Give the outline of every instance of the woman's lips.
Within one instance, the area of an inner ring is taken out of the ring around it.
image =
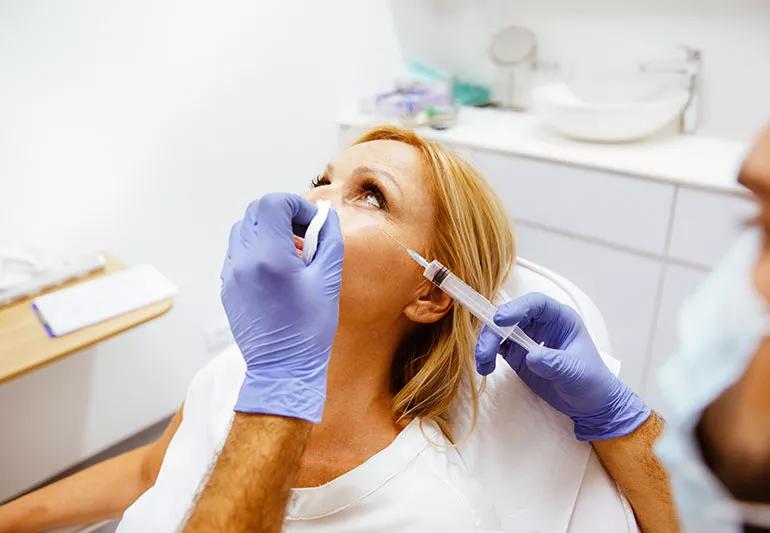
[[[304,239],[295,235],[293,235],[293,239],[297,255],[301,257],[302,255],[303,250],[304,246]]]

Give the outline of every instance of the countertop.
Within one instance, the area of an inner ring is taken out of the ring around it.
[[[117,334],[160,316],[168,311],[172,305],[172,299],[167,299],[129,312],[56,338],[49,337],[31,306],[34,295],[0,308],[0,383],[4,382],[36,369]],[[107,262],[104,269],[49,289],[43,292],[50,292],[122,270],[123,266],[118,260],[106,254]]]
[[[746,189],[736,183],[737,172],[748,147],[745,143],[731,140],[697,135],[662,134],[632,143],[589,143],[569,139],[556,133],[531,114],[498,110],[466,107],[461,109],[457,125],[442,132],[425,126],[416,129],[425,138],[451,144],[607,171],[686,186],[734,194],[747,194]],[[366,127],[393,121],[352,112],[343,114],[339,125],[350,127]]]

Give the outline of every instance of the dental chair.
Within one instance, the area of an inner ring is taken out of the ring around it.
[[[614,533],[638,531],[632,509],[604,470],[590,445],[575,440],[571,420],[553,409],[532,392],[500,357],[496,369],[487,379],[480,398],[479,416],[475,430],[469,433],[473,415],[461,393],[452,411],[453,425],[461,458],[480,484],[480,489],[494,506],[504,531],[524,531],[548,533]],[[618,373],[620,364],[607,354],[610,350],[608,334],[602,315],[589,297],[570,281],[550,270],[524,259],[519,259],[497,300],[505,300],[531,292],[541,292],[574,308],[580,313],[595,343],[613,372]],[[103,523],[79,528],[67,528],[61,532],[111,531],[114,526]]]
[[[479,482],[488,499],[493,501],[504,531],[535,531],[539,532],[594,533],[638,532],[638,528],[630,505],[604,470],[590,444],[576,441],[571,420],[552,408],[529,389],[499,355],[496,368],[483,387],[479,402],[479,415],[474,432],[467,433],[473,421],[468,401],[457,401],[452,412],[455,435],[470,435],[467,439],[459,441],[458,448],[463,461]],[[541,292],[573,308],[578,311],[608,367],[617,375],[621,364],[609,355],[610,345],[607,329],[601,313],[588,296],[573,283],[551,270],[524,259],[519,258],[496,301],[506,300],[532,292]]]
[[[597,348],[605,354],[610,353],[611,346],[606,326],[600,311],[589,297],[579,288],[575,284],[551,270],[522,258],[518,258],[509,278],[504,285],[504,290],[514,298],[532,292],[540,292],[572,307],[579,312]],[[619,369],[619,365],[611,358],[613,365]]]

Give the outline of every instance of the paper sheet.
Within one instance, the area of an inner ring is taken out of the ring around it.
[[[50,336],[55,337],[95,324],[168,298],[176,294],[177,287],[151,265],[140,265],[113,274],[107,275],[35,298],[32,305]]]

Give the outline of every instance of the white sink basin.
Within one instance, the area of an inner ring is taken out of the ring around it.
[[[594,88],[561,82],[554,82],[535,87],[532,96],[534,112],[546,123],[564,135],[581,140],[605,142],[620,142],[637,140],[652,134],[668,125],[679,116],[687,103],[688,95],[686,90],[674,87],[640,88],[638,84],[628,84],[624,91],[623,83],[606,83],[594,82]]]

